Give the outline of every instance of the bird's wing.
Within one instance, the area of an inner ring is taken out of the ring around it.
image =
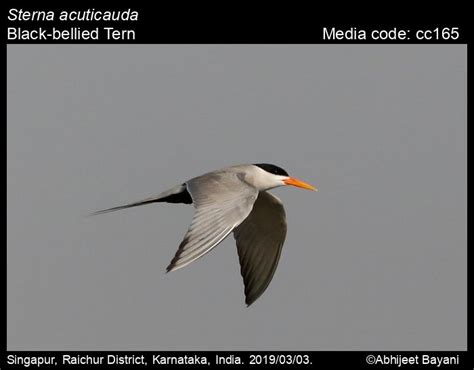
[[[249,215],[234,231],[241,268],[241,272],[244,282],[245,288],[246,304],[250,306],[265,291],[272,279],[277,266],[282,248],[286,235],[287,227],[285,213],[283,205],[280,200],[271,194],[266,192],[260,192],[251,212]]]
[[[193,200],[193,204],[196,210],[190,226],[174,257],[168,267],[166,271],[174,271],[187,265],[207,253],[217,245],[237,226],[248,216],[258,195],[258,190],[243,181],[243,174],[223,171],[207,174],[190,180],[185,184]]]

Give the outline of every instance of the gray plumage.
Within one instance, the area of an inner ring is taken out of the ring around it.
[[[241,270],[245,288],[246,304],[251,305],[267,288],[273,277],[278,264],[287,229],[284,207],[279,199],[266,191],[277,186],[292,185],[315,190],[312,186],[289,176],[283,169],[274,165],[265,164],[233,166],[196,177],[157,195],[141,201],[96,212],[94,215],[157,202],[192,203],[195,209],[192,221],[174,257],[167,268],[167,272],[182,268],[209,252],[232,232],[236,241]]]

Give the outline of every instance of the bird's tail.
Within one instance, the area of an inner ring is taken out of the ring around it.
[[[176,186],[167,191],[161,193],[156,196],[151,197],[135,202],[124,205],[114,207],[97,211],[90,214],[89,216],[92,216],[111,212],[128,208],[130,208],[148,204],[158,202],[180,203],[184,203],[189,204],[193,202],[188,192],[185,184],[180,185]]]
[[[153,197],[155,198],[149,198],[136,202],[124,205],[101,210],[91,213],[90,216],[92,216],[107,213],[124,209],[129,208],[135,207],[160,201],[159,198]]]

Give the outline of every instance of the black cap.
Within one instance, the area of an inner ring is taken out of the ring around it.
[[[260,163],[258,164],[254,164],[254,165],[259,167],[268,172],[272,174],[284,176],[289,176],[287,172],[283,169],[282,168],[272,164]]]

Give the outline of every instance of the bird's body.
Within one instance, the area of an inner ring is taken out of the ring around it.
[[[284,185],[292,185],[312,190],[317,190],[310,185],[289,176],[286,171],[274,165],[266,164],[256,164],[254,165],[238,165],[207,173],[189,180],[155,196],[133,203],[96,212],[98,214],[158,202],[194,204],[195,213],[190,226],[167,270],[172,271],[182,268],[210,251],[233,231],[236,241],[245,289],[246,302],[249,306],[264,292],[271,280],[276,269],[287,229],[284,209],[280,200],[266,191]]]

